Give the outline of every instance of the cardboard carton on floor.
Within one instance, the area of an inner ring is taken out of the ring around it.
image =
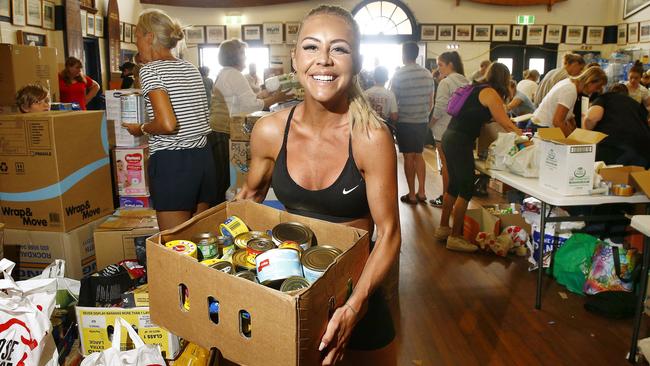
[[[149,238],[147,242],[147,257],[151,315],[153,321],[181,337],[206,348],[215,347],[220,349],[225,358],[240,364],[253,365],[315,365],[320,363],[319,345],[332,310],[343,305],[348,296],[350,286],[355,286],[369,254],[369,239],[366,231],[291,214],[247,201],[225,203],[199,214],[180,226]],[[161,244],[171,240],[191,238],[196,233],[216,229],[228,216],[237,215],[253,230],[268,230],[281,222],[298,221],[311,228],[319,245],[332,245],[344,251],[320,278],[308,288],[291,294],[278,291],[210,268],[187,256],[182,256]],[[215,324],[208,316],[208,300],[209,296],[219,302],[219,321]],[[250,313],[251,330],[250,338],[245,336],[240,329],[241,310]],[[179,297],[180,286],[186,286],[189,296],[189,311],[185,310]]]
[[[181,347],[179,338],[165,329],[152,322],[148,307],[122,308],[76,307],[76,317],[79,329],[79,334],[82,352],[84,356],[110,348],[115,318],[120,317],[124,319],[135,328],[145,344],[158,345],[165,359],[174,359],[180,353]],[[121,346],[122,350],[126,348],[128,338],[124,328],[121,340],[125,342]]]
[[[496,179],[492,178],[490,178],[488,185],[489,188],[499,193],[504,194],[511,190],[513,188],[508,185]]]
[[[147,169],[149,154],[148,145],[134,147],[117,147],[113,150],[115,165],[115,181],[117,182],[118,192],[119,196],[140,196],[149,194],[148,184]]]
[[[230,123],[230,141],[249,141],[251,133],[256,122],[262,117],[266,115],[270,114],[270,112],[259,111],[248,114],[244,114],[231,116]]]
[[[60,97],[59,93],[57,55],[57,49],[52,47],[43,47],[20,45],[4,44],[0,44],[0,106],[9,106],[15,104],[15,95],[25,84],[37,83],[49,88],[51,101],[58,102]]]
[[[516,226],[520,227],[526,231],[530,235],[532,234],[531,225],[526,222],[520,213],[522,212],[520,204],[515,204],[515,209],[518,213],[501,214],[495,215],[500,221],[500,226],[499,230],[502,231],[507,227],[512,226]],[[499,210],[510,208],[512,206],[509,204],[495,204],[491,205],[482,206],[487,209],[492,208],[498,211]]]
[[[66,233],[5,229],[4,240],[5,251],[18,252],[18,258],[16,258],[18,271],[18,279],[27,279],[42,273],[43,269],[56,259],[64,259],[66,263],[65,276],[76,280],[96,272],[95,249],[93,238],[93,232],[102,220],[96,220]]]
[[[111,264],[117,263],[126,259],[137,259],[135,244],[135,240],[142,240],[143,244],[145,238],[158,232],[157,222],[155,216],[110,216],[95,229],[94,234],[95,249],[97,268],[102,269]]]
[[[540,146],[541,150],[539,177],[540,185],[553,190],[559,194],[567,196],[576,195],[588,195],[593,187],[596,144],[607,136],[603,133],[581,129],[577,129],[566,138],[560,128],[544,128],[537,131],[541,140]]]
[[[496,238],[500,233],[500,221],[499,217],[493,215],[483,207],[475,209],[468,209],[465,215],[463,225],[463,237],[470,242],[476,244],[476,237],[479,232],[493,232]]]
[[[5,223],[6,228],[66,232],[111,213],[113,209],[113,202],[105,119],[101,111],[82,111],[68,112],[49,112],[9,115],[0,115],[0,203],[2,216],[0,220]]]
[[[246,141],[236,141],[230,140],[230,151],[229,156],[231,164],[234,166],[236,171],[240,172],[247,173],[249,169],[251,160],[250,142]]]

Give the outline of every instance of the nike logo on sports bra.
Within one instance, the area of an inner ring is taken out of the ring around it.
[[[349,190],[344,188],[343,191],[343,195],[346,195],[350,193],[355,190],[355,189],[359,187],[359,185],[356,186],[350,189]]]

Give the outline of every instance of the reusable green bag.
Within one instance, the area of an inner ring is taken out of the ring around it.
[[[584,296],[583,290],[584,284],[590,271],[593,255],[598,243],[598,239],[588,234],[576,233],[571,236],[556,252],[553,262],[553,275],[559,283],[565,286],[570,291]]]

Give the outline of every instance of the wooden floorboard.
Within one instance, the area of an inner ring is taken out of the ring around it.
[[[543,310],[534,310],[536,272],[528,272],[528,264],[525,258],[514,257],[502,258],[487,254],[467,254],[448,251],[443,244],[434,242],[432,235],[439,222],[440,209],[427,205],[413,206],[401,203],[400,208],[403,241],[400,257],[399,304],[395,305],[397,313],[399,365],[627,365],[625,358],[629,347],[632,325],[632,320],[611,320],[586,312],[583,307],[584,298],[569,292],[546,276],[543,291]],[[437,197],[441,191],[440,175],[434,171],[435,155],[431,150],[425,150],[425,158],[428,162],[426,193],[429,198]],[[504,202],[504,198],[492,190],[489,197],[472,202],[472,205],[500,202]],[[400,195],[407,191],[400,158],[398,170]],[[560,297],[559,292],[567,294],[567,300]]]

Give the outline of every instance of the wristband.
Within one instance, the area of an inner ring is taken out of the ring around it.
[[[144,123],[140,125],[140,130],[144,136],[150,136],[151,134],[145,131],[144,128],[145,124]]]
[[[353,308],[349,303],[345,303],[344,306],[346,306],[356,315],[358,315],[358,311]]]

